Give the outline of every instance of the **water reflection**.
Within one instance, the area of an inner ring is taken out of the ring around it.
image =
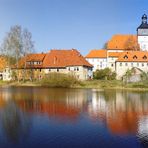
[[[14,142],[18,142],[25,137],[29,137],[33,125],[32,121],[34,116],[45,116],[50,120],[58,121],[58,124],[70,122],[68,123],[72,124],[78,122],[80,122],[81,118],[87,118],[87,121],[100,125],[100,122],[106,129],[110,135],[123,136],[123,137],[131,135],[136,137],[137,135],[137,140],[141,141],[145,145],[148,141],[148,92],[140,92],[116,90],[117,91],[109,90],[102,90],[80,89],[60,89],[38,88],[15,88],[1,88],[0,99],[0,115],[1,113],[0,122],[4,133],[8,139]]]
[[[4,109],[3,109],[1,118],[2,126],[4,132],[10,141],[14,142],[16,142],[14,143],[19,142],[20,138],[22,138],[26,136],[27,135],[28,135],[31,124],[29,117],[25,113],[21,112],[21,111],[17,105],[12,101],[8,101]]]

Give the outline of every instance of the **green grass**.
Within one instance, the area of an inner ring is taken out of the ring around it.
[[[80,84],[81,85],[77,87],[88,88],[112,88],[115,87],[113,88],[118,87],[122,87],[123,85],[122,81],[114,80],[92,80],[88,81],[84,81]]]

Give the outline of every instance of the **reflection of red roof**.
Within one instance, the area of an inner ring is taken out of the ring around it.
[[[136,112],[126,112],[128,113],[122,112],[117,112],[115,117],[112,117],[108,118],[107,123],[108,126],[112,133],[117,134],[121,134],[119,135],[123,134],[122,135],[130,133],[136,133],[138,128],[138,117]]]
[[[40,101],[36,102],[35,100],[35,103],[32,99],[32,101],[27,101],[21,100],[17,102],[22,109],[26,111],[35,113],[37,112],[41,113],[45,113],[49,115],[49,116],[53,116],[61,118],[65,117],[71,119],[76,119],[74,118],[78,117],[79,113],[80,113],[80,109],[70,106],[67,106],[66,104],[59,102],[53,101],[45,102]]]

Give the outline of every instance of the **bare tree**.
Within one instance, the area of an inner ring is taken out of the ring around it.
[[[23,30],[21,26],[17,25],[16,25],[12,27],[11,27],[9,32],[7,34],[5,38],[4,39],[2,46],[2,50],[3,56],[4,54],[7,58],[8,57],[9,64],[7,65],[10,66],[11,64],[15,64],[12,61],[12,59],[15,59],[16,68],[18,69],[19,67],[18,63],[20,58],[23,56],[26,56],[28,53],[33,52],[34,46],[34,42],[32,40],[32,36],[30,32],[26,29]],[[25,64],[24,68],[26,68],[26,61],[25,59],[24,66]],[[19,80],[18,73],[17,71],[17,77],[19,82]]]
[[[34,50],[34,42],[32,40],[32,34],[26,29],[24,29],[23,32],[23,37],[22,35],[23,39],[22,37],[23,44],[23,48],[24,60],[25,60],[24,63],[23,78],[23,82],[25,80],[26,74],[26,68],[27,58],[27,54],[32,53]]]

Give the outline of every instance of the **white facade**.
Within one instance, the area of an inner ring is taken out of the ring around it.
[[[115,64],[117,63],[115,63],[118,58],[116,57],[108,57],[108,68],[109,68],[113,71],[117,70],[116,69],[116,65]]]
[[[108,64],[107,66],[107,58],[86,58],[87,61],[94,66],[93,69],[93,71],[95,71],[99,69],[103,69],[107,68]]]
[[[11,69],[7,67],[7,68],[4,69],[2,73],[2,77],[3,81],[8,81],[12,80],[12,73]]]
[[[56,68],[42,69],[43,73],[44,71],[46,75],[47,74],[53,72],[57,72],[61,73],[70,74],[81,80],[85,80],[92,79],[93,77],[93,75],[92,68],[83,66],[67,66],[69,67],[61,68]]]
[[[135,68],[139,68],[141,70],[145,72],[148,72],[148,62],[116,62],[116,69],[117,79],[121,79],[125,74],[127,71],[128,70],[130,70],[135,67]]]
[[[138,36],[138,42],[140,46],[140,49],[143,51],[148,51],[148,36]]]

